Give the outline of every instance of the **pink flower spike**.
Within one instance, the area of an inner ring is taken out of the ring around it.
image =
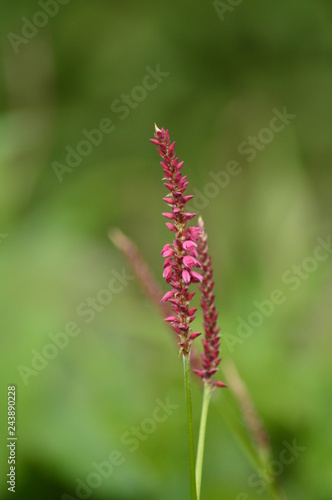
[[[191,280],[191,276],[189,272],[187,270],[183,270],[182,273],[182,277],[185,283],[188,284],[189,284]]]
[[[164,185],[170,192],[163,200],[171,207],[169,212],[163,212],[163,216],[173,222],[166,222],[166,227],[175,234],[173,243],[164,246],[160,254],[165,258],[163,276],[173,288],[162,297],[163,302],[169,302],[174,315],[166,318],[178,335],[180,349],[184,355],[188,356],[191,346],[191,341],[198,336],[197,332],[192,332],[189,325],[195,318],[196,308],[190,308],[190,301],[194,294],[189,292],[189,286],[192,281],[200,281],[198,273],[191,274],[191,267],[200,267],[200,262],[196,258],[195,241],[200,233],[198,228],[187,227],[187,222],[196,215],[186,211],[186,203],[192,198],[192,194],[185,196],[185,191],[188,184],[187,177],[182,175],[183,160],[181,163],[175,153],[175,143],[170,143],[168,131],[163,128],[156,127],[153,142],[157,147],[158,152],[162,158],[161,164],[164,174]]]
[[[213,286],[214,288],[213,273],[211,259],[208,253],[207,237],[204,226],[203,220],[199,218],[198,223],[199,227],[192,230],[192,236],[199,231],[198,237],[196,238],[197,244],[197,257],[202,266],[203,279],[199,288],[201,292],[201,304],[204,320],[203,324],[205,336],[202,340],[204,351],[201,355],[202,359],[203,371],[202,380],[210,385],[211,390],[215,386],[226,387],[226,384],[212,380],[212,376],[218,371],[218,366],[221,361],[219,354],[220,335],[218,335],[219,329],[217,326],[217,318],[218,316],[214,302]]]

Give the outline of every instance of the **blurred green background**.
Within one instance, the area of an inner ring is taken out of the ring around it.
[[[223,359],[233,358],[269,431],[276,461],[285,447],[284,442],[305,448],[292,463],[275,470],[289,499],[328,500],[332,499],[331,336],[332,251],[320,250],[321,261],[312,259],[320,238],[328,242],[332,231],[331,197],[332,109],[332,3],[327,0],[224,2],[228,10],[211,2],[114,2],[110,1],[46,3],[27,0],[17,3],[2,1],[0,156],[1,388],[1,493],[4,500],[11,497],[7,490],[6,405],[8,384],[17,386],[17,499],[84,498],[118,500],[188,499],[187,437],[181,364],[176,347],[154,308],[143,295],[135,278],[119,282],[116,273],[132,275],[126,260],[107,238],[108,228],[117,226],[134,239],[164,288],[160,250],[170,237],[161,216],[165,191],[158,155],[148,140],[152,135],[154,122],[169,129],[190,182],[189,192],[195,192],[206,224],[216,280],[216,299],[224,338]],[[213,404],[209,416],[201,500],[270,498],[251,477],[256,472]],[[285,297],[248,337],[237,342],[239,317],[245,321],[278,288]],[[158,401],[168,401],[179,407],[135,444],[125,444],[123,435],[152,417]],[[113,472],[77,497],[76,486],[96,470],[93,464],[108,461],[115,449],[122,454]],[[276,111],[285,109],[294,116],[279,132],[266,131]],[[218,186],[210,176],[226,170],[230,161],[237,162],[238,175],[232,175],[226,187]],[[199,425],[201,390],[198,384],[193,387],[195,432]],[[46,347],[49,358],[32,367],[53,336],[67,345],[62,348]],[[80,142],[101,123],[107,132],[92,135],[95,144]],[[77,324],[76,336],[61,335],[69,321]],[[97,311],[87,313],[87,301],[98,296]],[[251,153],[245,153],[251,136],[259,139]],[[104,293],[111,279],[119,293]],[[70,150],[72,166],[65,163]],[[303,273],[295,282],[294,273]]]

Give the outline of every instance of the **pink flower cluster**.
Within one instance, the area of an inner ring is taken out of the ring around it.
[[[165,245],[160,254],[165,258],[163,275],[167,283],[173,288],[164,295],[162,302],[170,301],[174,314],[164,319],[169,322],[179,337],[180,348],[184,355],[189,355],[192,340],[199,336],[202,332],[192,332],[190,326],[195,317],[196,308],[190,308],[190,302],[196,292],[189,292],[189,284],[202,281],[202,276],[192,268],[203,266],[197,259],[196,247],[201,231],[199,227],[191,226],[187,228],[187,223],[197,214],[186,212],[186,204],[194,195],[184,195],[188,184],[186,177],[182,175],[181,171],[183,164],[175,155],[175,142],[170,143],[169,134],[164,128],[160,129],[155,125],[155,135],[151,142],[157,146],[157,150],[162,158],[161,164],[165,173],[164,184],[170,193],[163,199],[170,208],[170,212],[164,212],[163,216],[167,218],[166,226],[175,236],[173,243]]]
[[[213,291],[214,285],[211,258],[208,254],[207,236],[205,231],[204,222],[200,216],[198,223],[201,230],[201,237],[197,240],[198,246],[198,259],[201,263],[203,278],[200,286],[201,296],[201,304],[204,320],[203,325],[206,337],[202,339],[204,350],[202,354],[202,370],[192,370],[202,378],[204,383],[209,383],[211,386],[226,387],[225,383],[219,381],[211,380],[211,378],[218,370],[218,366],[221,360],[219,356],[220,337],[219,333],[220,329],[217,325],[218,314],[214,302],[215,297]]]

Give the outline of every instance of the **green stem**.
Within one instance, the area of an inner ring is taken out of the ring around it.
[[[191,496],[191,500],[197,500],[196,492],[195,469],[195,453],[193,433],[192,411],[191,394],[191,380],[190,357],[190,353],[187,355],[183,355],[184,377],[185,391],[187,414],[189,444],[190,471]]]
[[[206,429],[206,425],[209,405],[211,398],[211,394],[212,392],[209,384],[205,383],[204,388],[201,417],[199,433],[198,445],[196,463],[196,481],[197,499],[200,500],[200,495],[202,475],[203,460]]]

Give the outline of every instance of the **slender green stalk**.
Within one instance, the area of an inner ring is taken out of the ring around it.
[[[183,355],[184,377],[185,391],[187,414],[189,444],[190,471],[191,496],[191,500],[197,500],[196,492],[195,469],[195,453],[193,433],[192,411],[191,394],[191,380],[190,357],[190,353],[187,355]]]
[[[205,383],[204,388],[201,417],[200,424],[198,444],[196,463],[196,481],[197,499],[200,500],[200,495],[202,475],[203,460],[204,452],[205,439],[206,429],[206,425],[209,405],[211,398],[211,394],[212,392],[209,384]]]

